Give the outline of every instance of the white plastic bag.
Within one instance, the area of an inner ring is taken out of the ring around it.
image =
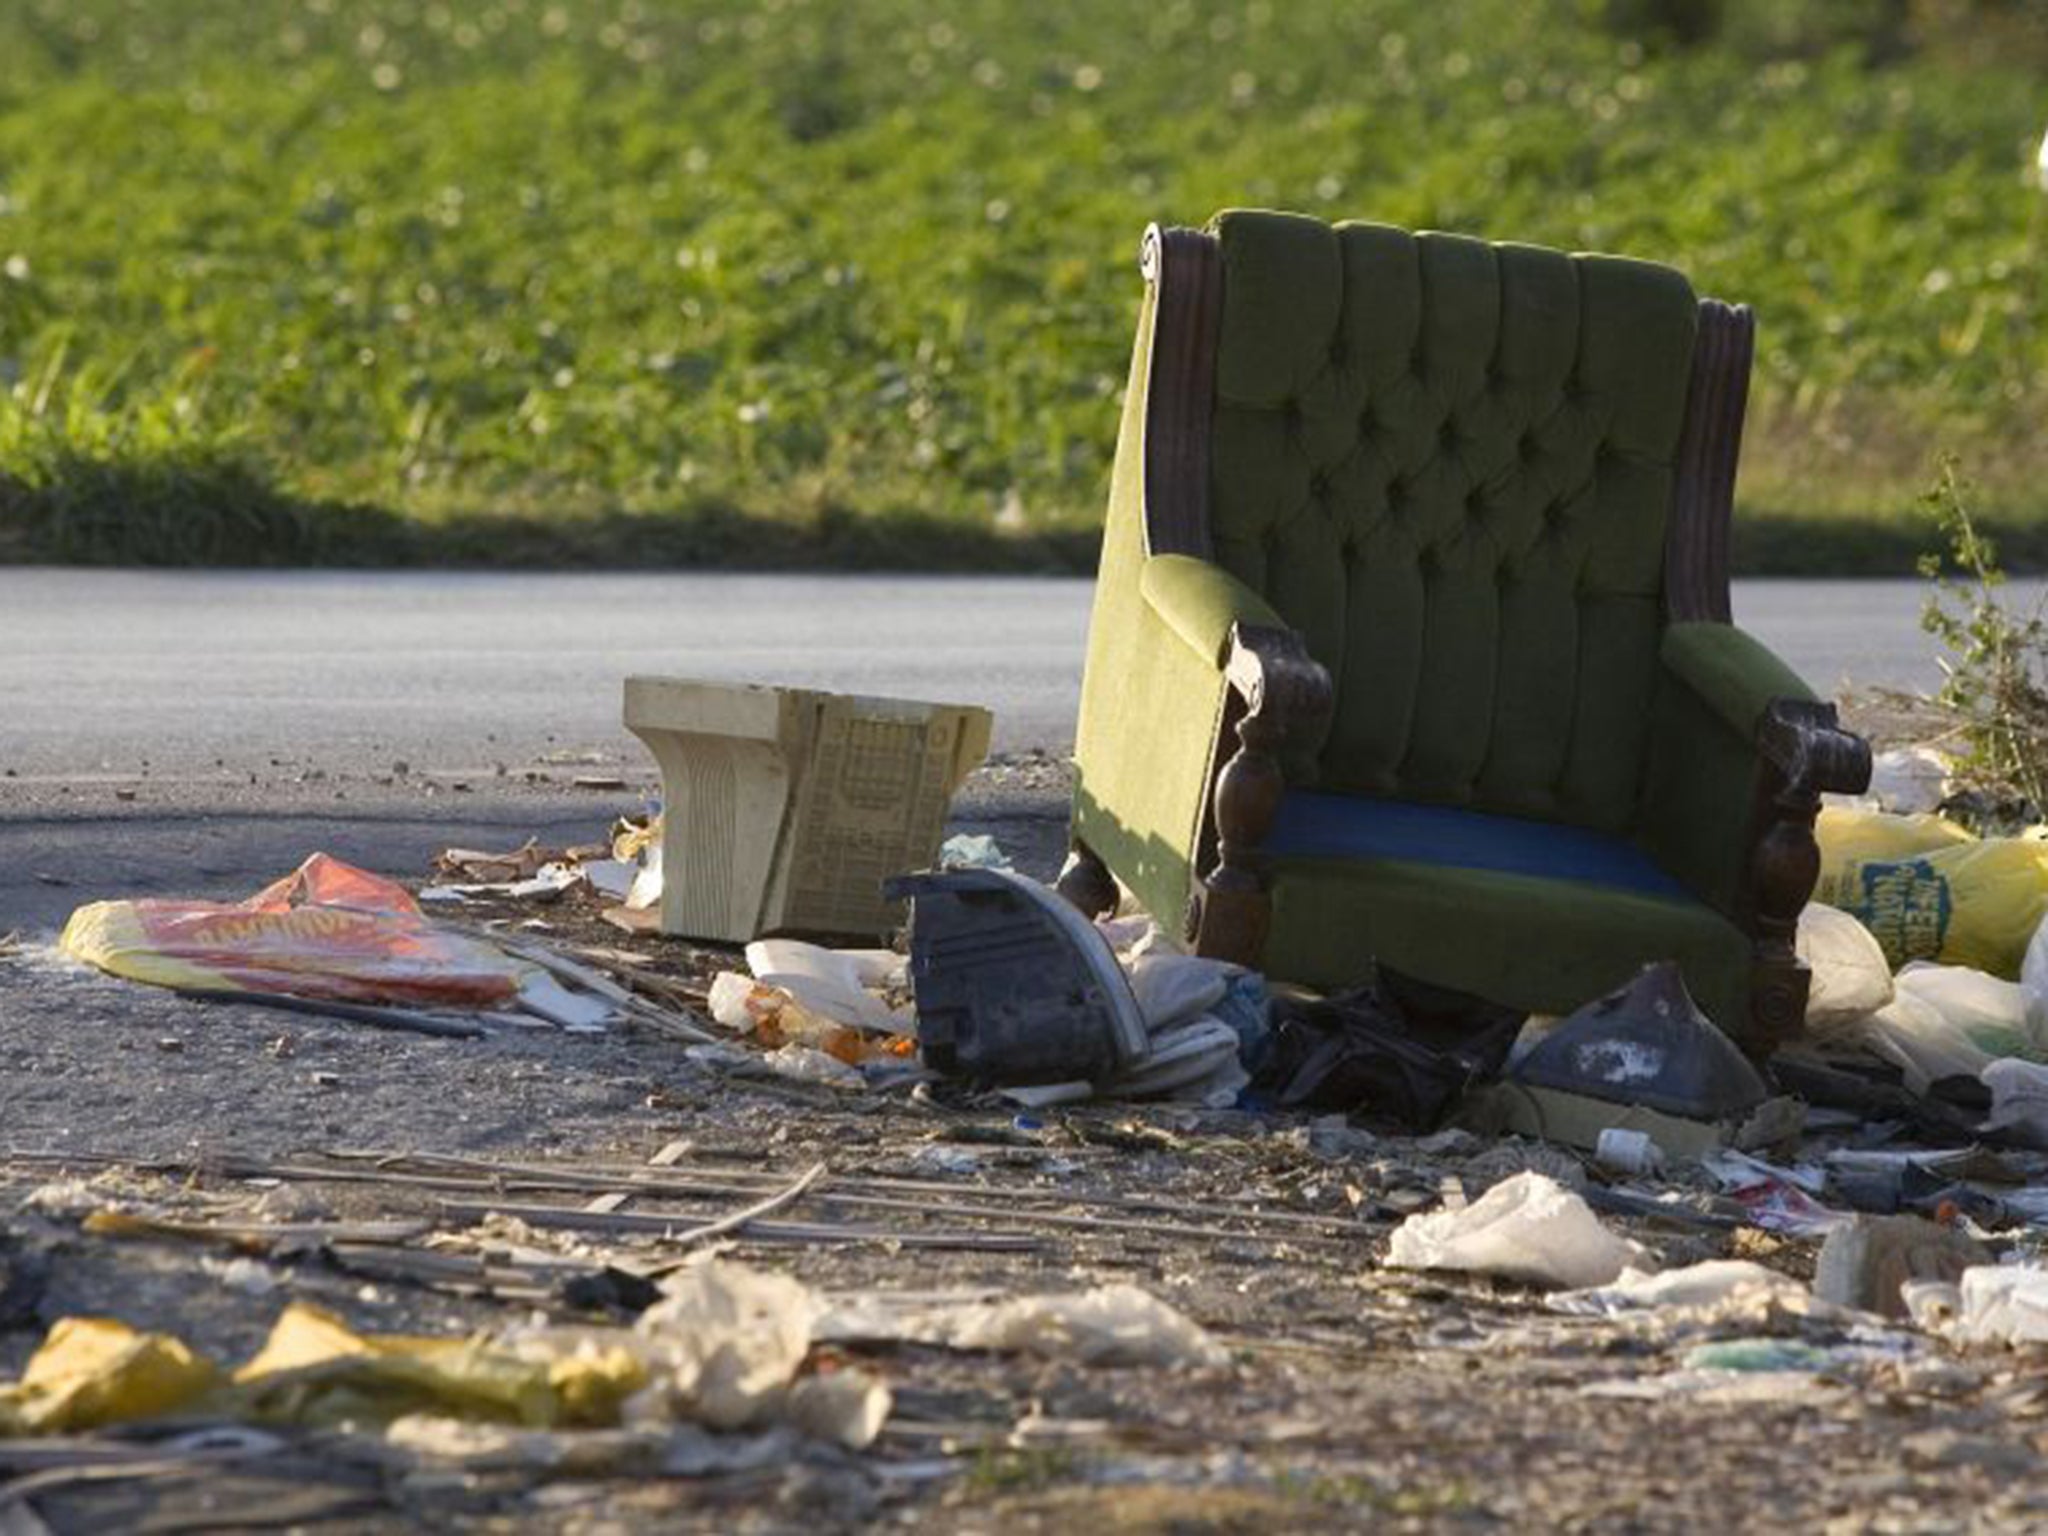
[[[1893,1001],[1894,985],[1890,966],[1876,938],[1852,915],[1818,902],[1808,904],[1799,915],[1796,940],[1797,955],[1811,970],[1811,983],[1805,1017],[1808,1030],[1818,1036],[1833,1035]]]
[[[2027,1027],[2021,986],[1964,967],[1912,964],[1897,974],[1893,1002],[1866,1018],[1859,1027],[1862,1042],[1902,1067],[1908,1089],[1923,1095],[1933,1081],[1950,1075],[1977,1076],[1994,1061],[2006,1057],[2040,1060],[2042,1054],[2036,1037]]]
[[[1789,1301],[1807,1295],[1807,1287],[1789,1276],[1750,1260],[1707,1260],[1660,1274],[1628,1268],[1615,1283],[1594,1289],[1563,1292],[1548,1298],[1552,1310],[1582,1315],[1610,1315],[1647,1309],[1716,1307],[1741,1295]]]
[[[1226,962],[1157,950],[1147,952],[1130,961],[1126,967],[1133,993],[1148,1030],[1156,1032],[1168,1026],[1200,1016],[1215,1006],[1223,997],[1239,968]]]
[[[1480,1200],[1462,1208],[1409,1217],[1392,1233],[1387,1260],[1389,1267],[1481,1273],[1552,1288],[1584,1289],[1611,1284],[1638,1255],[1638,1247],[1607,1230],[1583,1199],[1545,1175],[1525,1171],[1494,1186]]]
[[[2048,1039],[2048,918],[2044,918],[2031,936],[2022,961],[2020,983],[2026,1020],[2031,1031],[2039,1038]]]
[[[2012,1132],[2036,1148],[2048,1148],[2048,1066],[2009,1057],[1992,1062],[1979,1074],[1993,1096],[1985,1129]]]
[[[1901,815],[1935,811],[1948,796],[1952,761],[1944,754],[1925,745],[1887,750],[1876,756],[1867,795],[1884,811]]]

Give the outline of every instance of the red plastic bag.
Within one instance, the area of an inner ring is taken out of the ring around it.
[[[359,1002],[473,1006],[498,1004],[515,994],[527,967],[487,943],[447,931],[430,922],[404,887],[317,852],[292,873],[240,904],[158,898],[96,903],[78,909],[66,925],[59,947],[76,958],[128,979],[189,991],[250,991]]]

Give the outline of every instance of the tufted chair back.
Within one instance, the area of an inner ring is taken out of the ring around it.
[[[1337,702],[1325,742],[1291,771],[1324,790],[1447,803],[1625,832],[1634,824],[1661,625],[1665,529],[1686,402],[1698,304],[1684,276],[1652,263],[1250,211],[1218,218],[1223,290],[1213,419],[1210,524],[1214,559],[1267,598],[1333,675]]]

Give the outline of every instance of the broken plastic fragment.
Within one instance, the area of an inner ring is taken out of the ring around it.
[[[876,1376],[852,1367],[803,1378],[789,1391],[787,1416],[790,1422],[807,1434],[853,1449],[864,1449],[876,1439],[892,1407],[892,1395],[887,1385]]]
[[[1676,963],[1667,961],[1646,966],[1629,984],[1569,1014],[1509,1070],[1513,1080],[1701,1120],[1718,1120],[1747,1113],[1768,1098],[1769,1089],[1739,1049],[1695,1006]]]
[[[917,1006],[917,1034],[922,1058],[933,1070],[993,1086],[1107,1079],[1145,1056],[1149,1045],[1143,1016],[1110,947],[1095,927],[1050,889],[1012,873],[985,868],[910,875],[886,882],[889,897],[913,900],[910,973]]]

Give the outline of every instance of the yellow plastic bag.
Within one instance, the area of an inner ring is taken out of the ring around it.
[[[1918,959],[1968,967],[2016,980],[2028,941],[2048,910],[2048,841],[2033,837],[1976,840],[1964,829],[1935,815],[1893,816],[1882,813],[1825,808],[1817,826],[1822,868],[1813,898],[1850,913],[1873,933],[1893,968]]]
[[[208,1392],[218,1380],[215,1367],[171,1335],[139,1332],[114,1319],[69,1317],[57,1321],[35,1352],[17,1383],[0,1386],[0,1434],[45,1434],[83,1430],[150,1417],[182,1408]]]
[[[1959,824],[1932,813],[1901,815],[1872,810],[1825,806],[1820,810],[1815,831],[1822,853],[1822,877],[1824,881],[1864,862],[1895,860],[1977,840],[1971,832]]]
[[[236,1371],[233,1379],[258,1419],[305,1424],[382,1423],[411,1412],[438,1411],[472,1419],[543,1426],[558,1422],[559,1411],[548,1362],[519,1360],[479,1339],[358,1334],[321,1309],[296,1301],[283,1311],[259,1354]]]

